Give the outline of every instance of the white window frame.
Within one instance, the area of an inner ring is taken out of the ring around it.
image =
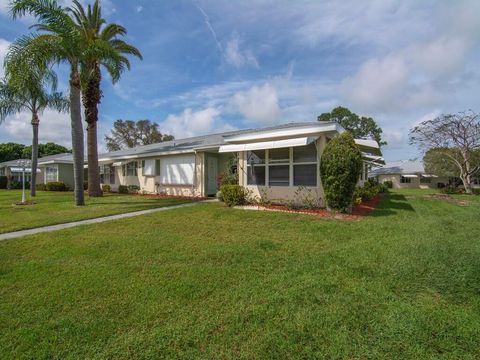
[[[44,179],[45,184],[49,182],[58,182],[59,176],[58,166],[56,166],[55,164],[51,166],[46,166],[45,169]],[[49,180],[48,177],[48,170],[50,169],[55,169],[56,174],[55,175],[55,180]]]

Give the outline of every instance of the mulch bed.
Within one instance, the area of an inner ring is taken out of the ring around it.
[[[345,220],[359,220],[364,218],[372,212],[380,202],[383,197],[379,194],[373,199],[354,206],[351,214],[334,213],[322,208],[310,209],[293,209],[289,208],[285,205],[277,204],[264,205],[244,206],[239,208],[254,210],[283,212],[290,213],[305,214],[325,218]]]
[[[194,202],[206,200],[210,199],[206,197],[200,197],[180,196],[171,195],[151,194],[135,194],[137,195],[148,198],[153,199],[173,199],[188,200]]]

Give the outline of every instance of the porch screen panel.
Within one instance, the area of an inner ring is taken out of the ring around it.
[[[181,155],[175,156],[162,157],[160,164],[160,174],[161,184],[170,185],[192,185],[194,182],[195,155]]]

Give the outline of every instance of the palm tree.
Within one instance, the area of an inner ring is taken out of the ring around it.
[[[98,0],[84,9],[77,0],[73,0],[73,7],[68,9],[81,35],[83,53],[81,67],[82,99],[85,111],[85,120],[87,124],[88,181],[88,194],[93,197],[102,195],[100,184],[98,157],[97,135],[98,105],[101,101],[102,93],[100,86],[102,77],[101,67],[105,68],[110,75],[113,82],[117,82],[125,69],[130,69],[130,63],[125,55],[132,55],[142,59],[140,51],[117,37],[126,35],[127,31],[124,27],[113,23],[107,24],[101,13],[101,8]]]
[[[55,0],[13,0],[11,4],[11,13],[14,19],[28,13],[38,18],[38,23],[32,26],[37,32],[20,38],[11,46],[7,61],[15,62],[19,59],[27,59],[34,65],[45,69],[52,63],[67,63],[70,68],[70,77],[69,81],[70,89],[70,110],[72,145],[74,165],[74,180],[75,204],[82,207],[85,203],[83,185],[84,175],[84,149],[83,128],[81,118],[81,88],[79,68],[82,56],[82,45],[81,36],[76,25],[65,9]]]
[[[32,143],[31,172],[30,193],[32,197],[36,197],[36,174],[38,158],[38,139],[39,125],[40,121],[39,116],[47,107],[62,112],[68,110],[69,105],[68,101],[61,93],[55,92],[56,86],[56,77],[54,73],[49,70],[45,72],[37,68],[25,68],[19,63],[13,64],[6,62],[7,76],[7,80],[0,81],[0,122],[5,120],[6,117],[22,111],[29,111],[31,114],[31,123],[33,132]],[[50,85],[52,92],[47,91]]]

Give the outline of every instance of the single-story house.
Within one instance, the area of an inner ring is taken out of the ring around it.
[[[286,124],[267,128],[241,130],[182,139],[142,146],[129,149],[99,154],[99,159],[101,183],[110,185],[112,191],[118,191],[119,185],[132,186],[145,193],[195,197],[215,196],[219,189],[219,179],[227,170],[238,173],[239,183],[250,191],[253,196],[266,197],[273,201],[284,201],[295,200],[303,196],[313,197],[323,206],[323,191],[319,169],[322,154],[326,145],[335,135],[345,130],[335,122],[307,122]],[[73,159],[71,154],[59,154],[39,159],[39,167],[44,175],[42,182],[62,181],[73,189]],[[372,166],[378,166],[384,163],[378,143],[372,140],[356,139],[364,157],[364,167],[358,183],[362,184],[368,177],[368,169]]]
[[[256,197],[267,197],[271,200],[293,200],[298,197],[300,190],[317,199],[323,206],[323,191],[319,169],[322,154],[326,145],[335,135],[345,130],[335,122],[308,122],[306,123],[293,123],[261,129],[241,130],[176,140],[107,153],[99,155],[100,170],[102,183],[111,185],[112,190],[117,190],[119,185],[136,185],[142,192],[186,196],[214,196],[219,189],[218,178],[227,170],[227,166],[231,166],[233,171],[238,172],[239,184],[248,189]],[[369,164],[378,165],[384,163],[379,146],[375,140],[356,140],[364,155],[364,170],[359,180],[361,184],[367,179]]]
[[[378,180],[378,182],[382,183],[386,181],[391,181],[394,188],[421,188],[425,189],[432,188],[441,188],[447,185],[460,185],[460,179],[452,177],[443,177],[432,174],[426,173],[422,161],[402,160],[400,161],[392,162],[388,163],[383,167],[374,170],[370,172],[369,176]],[[478,178],[474,180],[474,187],[480,187],[479,180]]]
[[[0,163],[0,176],[7,176],[7,187],[11,187],[10,186],[12,182],[22,182],[23,170],[22,164],[26,165],[25,168],[25,181],[30,182],[32,177],[31,174],[30,159],[19,159]],[[41,169],[37,168],[37,182],[42,182],[43,175]]]
[[[45,184],[49,182],[64,182],[68,187],[72,189],[74,188],[73,165],[73,158],[72,154],[68,153],[63,153],[54,155],[46,156],[38,159],[38,166],[41,170],[43,176],[39,182]]]

